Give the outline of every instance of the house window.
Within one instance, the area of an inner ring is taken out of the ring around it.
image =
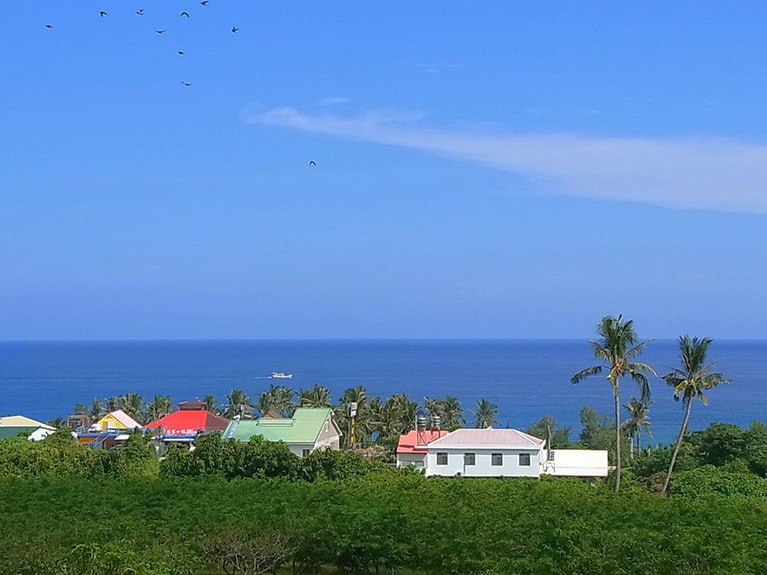
[[[437,453],[437,465],[447,465],[448,463],[448,454],[444,452],[440,452],[442,453]]]
[[[519,456],[519,466],[530,466],[531,461],[530,454],[528,453],[520,453]]]
[[[302,453],[302,457],[306,457],[310,455],[311,450],[309,449],[303,449]]]
[[[469,466],[474,466],[475,464],[475,453],[465,453],[464,456],[464,465]]]
[[[491,464],[494,466],[502,466],[503,464],[503,454],[501,453],[492,453],[491,456]]]

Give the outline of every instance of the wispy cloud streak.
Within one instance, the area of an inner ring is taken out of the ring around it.
[[[525,176],[556,192],[583,197],[640,202],[680,209],[705,209],[762,214],[767,214],[767,146],[719,138],[662,139],[601,137],[570,135],[493,134],[430,129],[420,125],[418,115],[404,115],[391,111],[376,112],[354,117],[305,114],[293,108],[286,107],[248,116],[248,122],[276,125],[288,128],[369,142],[420,149],[479,163]]]

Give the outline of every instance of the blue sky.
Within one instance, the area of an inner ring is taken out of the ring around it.
[[[764,338],[767,283],[767,54],[763,33],[767,4],[756,2],[721,3],[499,2],[260,2],[229,0],[152,2],[28,0],[5,7],[0,28],[0,268],[0,339],[287,338],[590,338],[603,314],[632,317],[642,338],[670,338],[686,333],[717,338]]]

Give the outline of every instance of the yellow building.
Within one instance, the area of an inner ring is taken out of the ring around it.
[[[141,424],[137,422],[123,411],[121,410],[116,410],[107,414],[94,424],[91,429],[93,431],[107,432],[112,431],[125,431],[142,428]]]

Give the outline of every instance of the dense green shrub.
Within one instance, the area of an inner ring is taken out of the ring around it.
[[[273,478],[294,479],[298,478],[299,458],[293,454],[285,443],[264,441],[260,436],[256,436],[246,443],[242,443],[235,440],[223,440],[219,434],[213,434],[198,439],[194,451],[179,448],[170,450],[160,466],[160,472],[162,476],[193,477],[218,475],[227,479],[242,478]]]
[[[45,440],[34,442],[21,437],[0,440],[0,477],[13,477],[20,478],[43,477],[55,478],[70,477],[92,477],[104,475],[112,468],[108,453],[80,446],[69,434],[64,438],[57,432]]]
[[[756,476],[746,470],[738,470],[730,468],[722,468],[709,465],[674,475],[671,484],[671,494],[689,497],[699,497],[713,495],[742,496],[740,497],[767,499],[767,479]]]
[[[767,505],[760,499],[721,495],[702,498],[698,493],[664,498],[646,494],[612,493],[580,481],[557,478],[508,480],[447,478],[375,473],[343,481],[283,481],[252,479],[225,480],[221,475],[194,478],[66,479],[0,479],[0,573],[142,573],[146,575],[221,573],[225,558],[245,557],[254,562],[273,557],[289,572],[362,573],[380,571],[416,574],[611,574],[683,573],[687,575],[761,574],[767,566],[767,550],[756,544],[767,530]]]

